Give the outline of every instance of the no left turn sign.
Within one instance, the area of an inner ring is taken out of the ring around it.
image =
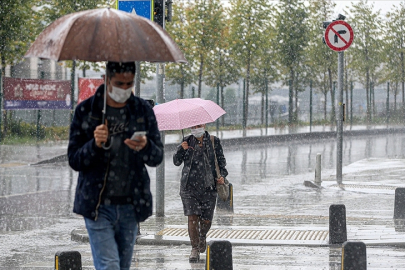
[[[350,25],[344,21],[340,20],[336,20],[329,24],[325,31],[325,33],[324,38],[326,43],[332,50],[337,51],[343,51],[345,50],[352,44],[354,36],[353,31]]]

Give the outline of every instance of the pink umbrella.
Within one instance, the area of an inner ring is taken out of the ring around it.
[[[215,103],[209,100],[205,100],[198,98],[194,98],[190,99],[178,99],[165,103],[157,105],[153,108],[157,121],[159,130],[179,130],[192,127],[193,126],[213,122],[221,116],[226,113],[222,108]]]

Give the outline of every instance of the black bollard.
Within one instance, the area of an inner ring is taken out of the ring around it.
[[[342,244],[347,241],[346,217],[346,214],[345,205],[339,205],[335,204],[337,205],[331,205],[329,209],[329,244]]]
[[[233,207],[233,186],[230,182],[229,185],[229,195],[227,199],[228,200],[223,201],[221,198],[217,197],[217,209],[220,210],[225,210],[229,212],[234,212]]]
[[[341,270],[365,270],[367,269],[367,265],[366,246],[363,242],[345,242],[342,247],[342,261],[341,259],[342,266]]]
[[[232,253],[232,246],[229,241],[223,240],[225,241],[211,241],[207,244],[206,257],[206,270],[233,270]]]
[[[81,254],[77,251],[63,251],[61,252],[57,252],[55,255],[55,270],[82,270]]]
[[[395,191],[395,195],[394,214],[394,219],[405,219],[405,188],[396,188]]]

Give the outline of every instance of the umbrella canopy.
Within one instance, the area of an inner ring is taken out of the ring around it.
[[[215,103],[209,100],[205,100],[198,98],[194,98],[190,99],[178,99],[165,103],[154,106],[153,110],[154,110],[158,124],[158,128],[161,130],[178,130],[191,127],[197,125],[213,122],[221,116],[226,113],[222,108]]]
[[[122,62],[142,61],[159,62],[187,62],[183,54],[177,45],[164,29],[157,24],[143,17],[130,13],[108,8],[102,8],[78,12],[66,15],[58,19],[52,23],[38,36],[25,55],[25,57],[36,57],[58,61],[67,60],[103,61]]]

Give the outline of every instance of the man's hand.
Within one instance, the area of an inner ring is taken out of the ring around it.
[[[185,150],[187,150],[189,146],[188,145],[187,141],[185,141],[181,143],[182,148]]]
[[[147,138],[144,134],[143,136],[137,136],[136,138],[136,142],[135,140],[127,139],[124,142],[127,146],[133,150],[138,151],[144,149],[147,144]]]
[[[223,177],[219,177],[221,178],[217,179],[217,183],[220,184],[224,184],[225,182]]]
[[[101,148],[102,147],[102,143],[106,143],[108,139],[108,131],[107,120],[105,120],[105,124],[104,124],[97,126],[94,132],[95,143],[97,147]]]

